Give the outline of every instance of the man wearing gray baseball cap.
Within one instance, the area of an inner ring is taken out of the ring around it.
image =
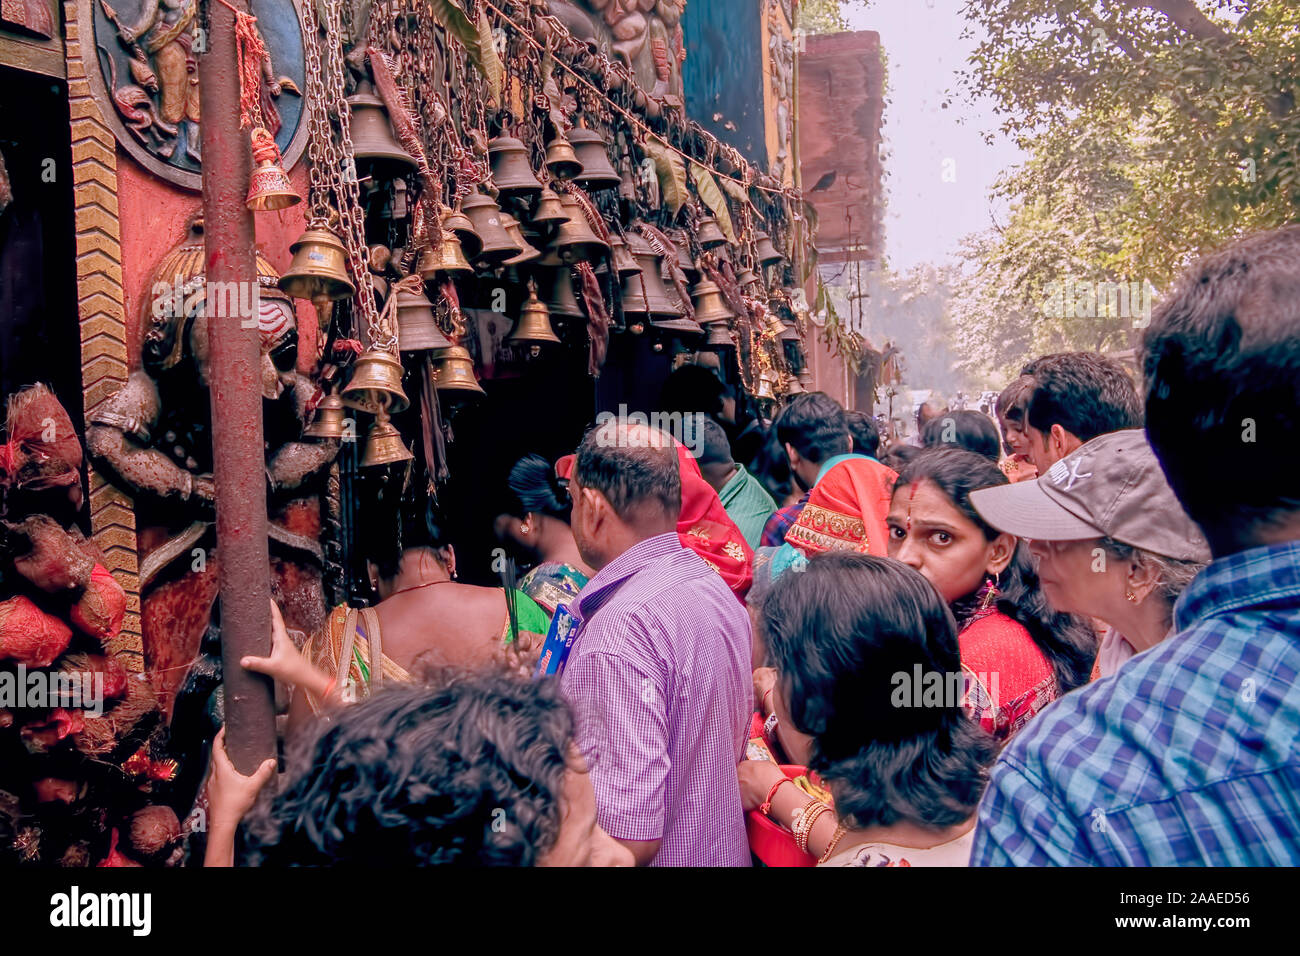
[[[1057,611],[1101,619],[1109,628],[1101,642],[1094,676],[1108,676],[1130,657],[1162,641],[1172,630],[1174,601],[1211,557],[1204,536],[1187,516],[1169,486],[1142,429],[1128,429],[1096,437],[1050,467],[1046,474],[1033,481],[972,491],[971,504],[992,527],[1028,539],[1045,596]]]

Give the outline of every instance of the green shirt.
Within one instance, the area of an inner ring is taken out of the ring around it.
[[[737,464],[737,470],[720,491],[719,498],[729,516],[735,523],[752,549],[757,549],[760,544],[762,531],[768,519],[776,510],[776,503],[756,478],[749,474],[742,465]]]

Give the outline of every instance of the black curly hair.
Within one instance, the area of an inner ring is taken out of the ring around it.
[[[1010,563],[1000,576],[997,609],[1023,626],[1051,662],[1062,694],[1088,683],[1096,654],[1096,636],[1091,627],[1074,616],[1053,611],[1043,594],[1037,574],[1024,541],[1017,540]],[[942,491],[958,511],[979,528],[989,542],[1001,533],[985,522],[971,504],[970,492],[980,488],[1009,484],[1009,480],[992,460],[968,450],[950,447],[926,448],[900,469],[895,489],[920,481],[929,481]],[[961,628],[968,624],[979,603],[980,595],[978,590],[955,602],[952,609]]]
[[[961,665],[956,626],[951,612],[920,572],[892,559],[846,552],[831,552],[812,557],[803,571],[782,574],[763,603],[761,627],[768,646],[768,663],[775,668],[794,728],[814,738],[810,765],[830,785],[839,819],[855,829],[907,820],[936,830],[962,823],[976,810],[998,745],[962,708],[960,699],[917,708],[896,702],[899,673],[910,678],[916,672],[960,675]]]
[[[265,866],[386,866],[405,865],[532,866],[556,843],[562,819],[561,797],[574,734],[574,719],[556,680],[528,681],[504,674],[439,674],[431,684],[396,685],[340,713],[332,722],[322,721],[294,742],[287,759],[287,782],[279,796],[263,798],[243,822],[242,864]]]
[[[533,453],[517,460],[509,473],[507,483],[510,494],[507,504],[509,514],[522,519],[531,513],[554,517],[569,523],[571,516],[571,503],[558,481],[554,465],[544,457]]]

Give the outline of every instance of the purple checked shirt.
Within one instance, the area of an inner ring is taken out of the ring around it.
[[[747,612],[725,583],[697,554],[683,547],[674,532],[642,540],[597,573],[582,590],[575,604],[581,627],[561,679],[578,721],[578,742],[590,769],[600,825],[618,840],[663,842],[652,866],[748,866],[750,861],[736,768],[742,754],[752,703],[750,620]]]

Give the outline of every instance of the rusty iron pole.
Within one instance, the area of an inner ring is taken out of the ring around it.
[[[252,301],[242,286],[226,285],[242,294],[208,297],[209,365],[223,667],[226,747],[238,771],[248,775],[275,752],[274,692],[271,680],[243,669],[239,661],[246,655],[266,656],[270,650],[270,575],[259,344],[256,316],[218,314],[242,309],[213,308],[214,298],[223,303]],[[252,165],[248,134],[239,127],[241,115],[234,14],[225,3],[208,0],[206,50],[199,57],[205,273],[209,289],[216,283],[256,283],[254,216],[244,205]],[[247,10],[245,0],[234,0],[240,8]]]

